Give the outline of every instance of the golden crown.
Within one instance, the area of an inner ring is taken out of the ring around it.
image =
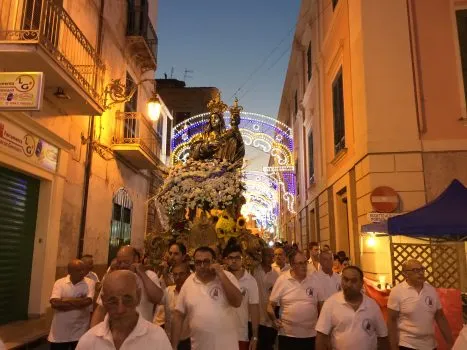
[[[239,115],[240,113],[243,109],[243,107],[238,105],[238,98],[236,97],[234,101],[234,105],[230,107],[229,108],[231,115]]]
[[[208,102],[207,107],[211,114],[221,114],[225,112],[228,108],[228,106],[221,100],[220,93],[218,93],[213,99]]]

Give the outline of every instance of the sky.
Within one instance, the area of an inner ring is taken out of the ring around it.
[[[165,72],[170,78],[173,66],[173,78],[184,80],[185,70],[191,70],[186,80],[187,86],[213,86],[220,89],[225,103],[231,106],[236,90],[241,88],[237,95],[245,111],[266,114],[276,119],[289,58],[291,45],[301,0],[237,0],[232,2],[225,0],[158,0],[157,30],[159,41],[157,78],[163,78]]]

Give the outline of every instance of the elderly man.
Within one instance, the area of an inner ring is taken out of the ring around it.
[[[257,282],[243,266],[242,257],[242,248],[238,245],[228,245],[224,250],[223,255],[228,271],[232,273],[237,279],[243,296],[243,300],[241,306],[235,309],[239,341],[239,350],[256,350],[258,338],[259,312],[259,295]],[[248,331],[248,321],[251,320],[252,338],[250,342]]]
[[[85,254],[87,255],[83,255],[81,259],[85,265],[86,267],[86,277],[92,280],[98,285],[100,282],[99,278],[96,273],[93,272],[93,266],[94,268],[93,261],[93,256],[89,254]]]
[[[282,248],[276,248],[274,251],[274,262],[271,266],[279,275],[283,272],[290,270],[290,265],[287,263],[285,250]]]
[[[309,245],[310,253],[310,257],[308,261],[308,273],[313,273],[319,271],[320,266],[319,262],[319,258],[320,252],[319,243],[315,242],[310,242]]]
[[[48,339],[51,344],[51,350],[73,350],[81,336],[89,329],[90,313],[90,306],[92,305],[95,289],[95,282],[85,277],[86,273],[86,266],[81,260],[75,259],[68,264],[68,275],[60,279],[55,282],[50,300],[51,305],[54,310],[54,315]]]
[[[143,265],[139,263],[139,258],[136,249],[130,246],[124,246],[118,251],[115,264],[110,267],[109,272],[104,278],[104,281],[113,271],[120,270],[129,270],[133,272],[137,275],[137,282],[141,289],[141,301],[137,307],[138,313],[145,319],[149,321],[153,321],[154,311],[154,305],[159,304],[162,299],[163,294],[157,274],[149,270],[146,271]],[[94,312],[91,323],[91,327],[103,321],[106,313],[102,303],[101,297],[99,295],[97,302],[98,306]]]
[[[419,261],[415,260],[409,260],[403,264],[403,273],[406,279],[405,281],[395,286],[391,291],[388,301],[388,326],[391,345],[391,349],[424,349],[431,350],[436,348],[434,328],[434,322],[435,320],[449,348],[453,347],[453,337],[448,323],[444,315],[440,301],[435,288],[425,281],[425,269]]]
[[[216,262],[216,254],[211,248],[202,246],[195,250],[194,256],[195,272],[185,282],[178,297],[177,305],[172,318],[172,333],[171,340],[173,348],[176,349],[180,339],[183,321],[188,316],[191,332],[192,350],[238,350],[238,337],[234,309],[240,307],[243,298],[236,278],[229,271],[224,271],[221,265]]]
[[[319,308],[320,310],[325,301],[332,295],[337,292],[341,290],[341,275],[335,273],[332,268],[333,266],[333,254],[329,251],[322,251],[319,257],[320,266],[320,270],[314,274],[318,282],[319,288],[318,287],[317,292],[319,303]]]
[[[260,323],[258,329],[258,339],[257,350],[273,350],[277,335],[277,331],[273,326],[273,324],[267,313],[267,307],[269,302],[269,298],[274,285],[279,276],[278,272],[272,268],[271,264],[274,258],[274,252],[272,248],[265,247],[262,251],[262,260],[260,265],[254,270],[254,277],[257,282],[258,286],[260,302]]]
[[[141,289],[139,289],[136,275],[130,271],[122,270],[118,271],[114,271],[107,276],[103,283],[103,291],[101,296],[104,307],[107,312],[105,319],[86,333],[80,340],[76,349],[81,350],[130,350],[134,349],[143,350],[150,349],[167,350],[171,350],[170,343],[164,331],[159,327],[149,322],[139,315],[136,309],[141,299]]]
[[[326,300],[322,309],[315,329],[317,330],[316,347],[317,350],[348,350],[352,349],[367,350],[386,349],[388,345],[387,340],[387,329],[380,308],[376,302],[362,293],[363,283],[363,273],[360,268],[353,266],[349,266],[343,270],[342,277],[342,291],[335,294]]]
[[[318,316],[318,300],[316,291],[318,286],[313,274],[307,274],[307,267],[308,263],[304,254],[294,250],[290,255],[291,270],[284,273],[279,277],[274,286],[270,298],[270,302],[268,308],[268,313],[275,326],[279,331],[279,350],[286,350],[290,349],[299,350],[313,350],[315,347],[315,340],[316,334],[315,327]],[[280,304],[282,311],[280,319],[276,318],[275,308]]]

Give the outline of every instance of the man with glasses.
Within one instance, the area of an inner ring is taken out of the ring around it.
[[[188,277],[181,289],[173,315],[171,338],[173,349],[176,349],[180,339],[183,321],[188,316],[191,333],[191,346],[193,350],[238,350],[238,338],[235,320],[234,308],[240,307],[243,298],[236,278],[229,271],[224,271],[222,266],[216,262],[215,252],[210,248],[205,246],[196,249],[194,255],[195,273]]]
[[[394,287],[391,291],[388,301],[388,326],[391,346],[391,350],[406,349],[424,349],[431,350],[436,348],[434,328],[434,322],[435,320],[447,344],[449,349],[453,346],[453,339],[450,327],[443,312],[441,304],[435,288],[425,281],[425,269],[419,261],[415,260],[409,260],[403,264],[403,274],[406,280]]]
[[[291,270],[284,273],[279,277],[274,286],[270,298],[270,302],[268,308],[268,313],[276,328],[279,332],[279,350],[313,350],[315,347],[315,340],[316,334],[315,327],[318,317],[318,311],[317,282],[313,274],[308,274],[307,269],[308,261],[303,253],[296,251],[292,251],[290,255]],[[275,308],[280,304],[282,311],[280,319],[276,317]]]
[[[105,320],[94,327],[81,337],[77,346],[76,350],[103,350],[130,349],[147,350],[151,349],[166,350],[170,350],[171,346],[166,334],[162,329],[146,320],[137,311],[137,307],[140,302],[141,296],[141,290],[138,286],[136,273],[126,270],[117,270],[107,275],[103,283],[103,288],[101,297],[103,305],[107,312]]]
[[[284,272],[290,270],[290,265],[286,260],[286,254],[284,248],[278,248],[274,249],[274,263],[271,265],[274,270],[276,270],[279,275]]]
[[[223,255],[227,268],[237,279],[243,296],[243,300],[241,306],[235,310],[237,325],[239,340],[239,350],[256,350],[258,338],[259,312],[259,297],[257,281],[244,269],[242,261],[242,248],[238,245],[228,245],[224,250]],[[248,322],[251,318],[252,332],[252,337],[250,343],[248,331]]]

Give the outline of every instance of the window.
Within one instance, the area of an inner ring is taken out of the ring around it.
[[[132,202],[128,193],[123,187],[117,191],[113,199],[112,212],[111,229],[109,243],[108,263],[110,264],[117,254],[119,248],[125,245],[129,245],[131,242],[131,232]]]
[[[138,90],[137,86],[136,90],[132,97],[129,101],[125,102],[124,109],[125,112],[136,112],[137,110]],[[134,89],[136,85],[135,82],[129,73],[127,72],[126,76],[125,93],[127,95]]]
[[[294,116],[296,116],[298,112],[298,92],[296,89],[294,96]]]
[[[168,156],[170,155],[171,145],[171,140],[173,124],[172,125],[173,121],[169,118],[167,118],[167,123],[166,142],[166,150],[165,154]]]
[[[464,83],[464,94],[467,102],[467,10],[457,10],[456,13],[457,26],[458,34],[459,46],[460,50],[462,74]]]
[[[311,130],[308,136],[308,167],[309,179],[309,183],[311,184],[315,182],[314,175],[314,163],[313,144],[313,133]]]
[[[307,75],[308,81],[310,81],[312,76],[312,52],[311,43],[310,41],[307,51]]]
[[[338,0],[332,0],[332,2],[333,10],[334,10],[338,3]]]
[[[334,120],[334,150],[336,155],[340,151],[345,148],[345,128],[344,105],[343,86],[343,82],[342,69],[340,69],[333,82],[332,87],[333,118]]]

